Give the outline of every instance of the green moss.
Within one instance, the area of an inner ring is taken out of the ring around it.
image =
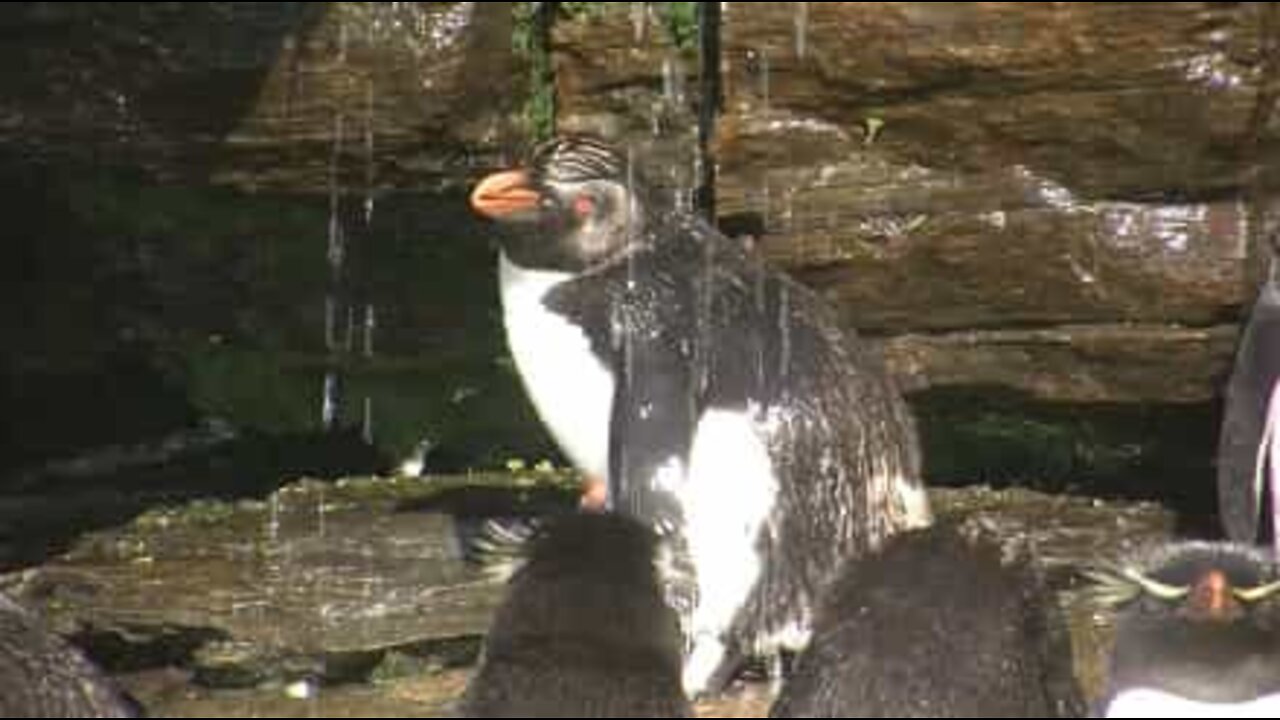
[[[556,83],[549,39],[552,24],[561,20],[584,21],[602,17],[608,13],[629,11],[629,3],[582,2],[535,3],[515,3],[515,18],[512,43],[516,53],[527,61],[529,68],[529,82],[528,97],[522,115],[530,136],[538,140],[549,137],[555,132],[556,116]],[[664,2],[656,4],[670,44],[679,49],[695,48],[698,38],[698,2]]]
[[[670,40],[675,47],[682,49],[687,49],[696,46],[698,39],[698,2],[668,2],[660,4],[660,9]]]
[[[513,48],[528,64],[528,95],[522,115],[528,134],[535,139],[546,139],[554,133],[556,114],[554,69],[549,42],[550,29],[548,24],[553,18],[545,14],[550,12],[546,3],[521,2],[515,4],[515,19],[513,33]]]

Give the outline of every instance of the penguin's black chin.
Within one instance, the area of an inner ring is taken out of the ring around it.
[[[503,221],[513,221],[535,216],[543,195],[533,188],[528,174],[522,170],[509,170],[495,173],[484,178],[474,189],[470,198],[471,207],[481,215],[494,220]]]

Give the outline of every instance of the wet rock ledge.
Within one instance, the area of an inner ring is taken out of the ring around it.
[[[87,535],[68,552],[44,565],[0,577],[0,587],[43,612],[55,628],[83,645],[123,680],[156,717],[441,717],[462,687],[500,588],[462,563],[456,550],[455,523],[487,513],[543,510],[564,503],[572,478],[556,475],[500,475],[419,479],[368,478],[326,483],[302,479],[263,501],[201,502],[145,514],[126,527]],[[1105,640],[1106,623],[1083,601],[1077,567],[1172,532],[1172,515],[1153,504],[1122,504],[1086,498],[972,487],[933,493],[940,515],[981,516],[1012,538],[1026,539],[1035,549],[1062,604],[1075,649],[1077,672],[1086,688],[1096,687],[1098,649]],[[707,717],[761,717],[766,701],[762,687],[746,686],[738,695],[702,709]]]

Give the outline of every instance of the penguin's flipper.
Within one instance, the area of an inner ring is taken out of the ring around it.
[[[1270,497],[1272,537],[1273,545],[1280,551],[1280,533],[1275,530],[1280,527],[1280,503],[1276,502],[1280,494],[1280,381],[1273,383],[1266,409],[1264,427],[1258,448],[1252,499],[1254,509],[1264,508],[1264,498]]]
[[[1273,280],[1262,287],[1243,331],[1225,395],[1225,405],[1219,442],[1217,477],[1219,512],[1226,535],[1233,541],[1251,543],[1257,540],[1260,530],[1259,459],[1265,455],[1263,436],[1271,393],[1280,377],[1280,289]]]
[[[684,520],[678,495],[684,481],[697,411],[688,369],[673,360],[673,353],[661,345],[661,339],[637,337],[628,341],[627,360],[616,382],[610,426],[608,508],[645,521],[663,536],[680,527]]]

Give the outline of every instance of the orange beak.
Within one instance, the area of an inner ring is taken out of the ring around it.
[[[483,216],[499,220],[518,213],[532,210],[537,207],[542,195],[530,186],[529,174],[522,170],[512,170],[495,173],[486,177],[476,186],[471,195],[470,201],[474,210]]]
[[[1221,570],[1213,569],[1202,576],[1193,586],[1188,600],[1189,614],[1195,619],[1221,622],[1234,620],[1239,617],[1241,609],[1233,594],[1231,583]]]
[[[607,484],[601,478],[590,475],[583,478],[581,485],[580,509],[591,512],[604,512],[609,509]]]

